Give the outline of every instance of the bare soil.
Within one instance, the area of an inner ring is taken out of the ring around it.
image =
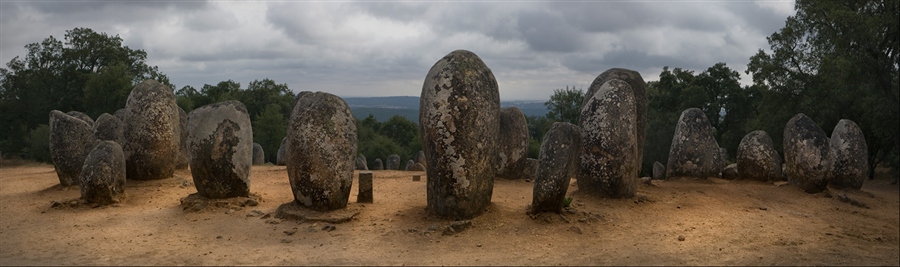
[[[95,207],[75,201],[81,196],[78,187],[60,187],[52,165],[29,165],[0,168],[0,265],[896,265],[900,264],[899,195],[897,185],[889,185],[893,177],[880,171],[876,180],[867,180],[862,191],[830,190],[826,193],[808,194],[794,186],[748,181],[678,179],[642,184],[635,199],[602,199],[578,192],[574,180],[569,189],[573,207],[561,214],[527,215],[533,184],[522,180],[496,180],[491,205],[485,213],[471,221],[471,227],[443,233],[454,222],[426,215],[426,185],[424,172],[374,171],[374,204],[356,203],[356,180],[348,209],[360,212],[344,223],[284,220],[273,217],[277,207],[293,199],[284,166],[253,166],[251,191],[257,206],[245,199],[184,209],[179,201],[195,192],[189,170],[178,170],[173,178],[154,181],[127,181],[125,201],[112,206]],[[422,175],[422,181],[412,182],[412,175]]]

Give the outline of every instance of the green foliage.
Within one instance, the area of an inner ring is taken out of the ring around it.
[[[526,121],[529,132],[530,139],[529,144],[527,155],[528,158],[533,158],[537,159],[539,157],[540,147],[542,141],[544,136],[549,130],[555,121],[551,119],[546,116],[526,116]],[[577,121],[575,124],[577,125]]]
[[[812,118],[826,133],[831,131],[840,119],[854,120],[862,129],[868,146],[870,169],[882,161],[897,168],[896,156],[900,147],[900,130],[897,126],[900,122],[900,105],[898,101],[898,66],[900,62],[900,45],[898,25],[900,18],[900,1],[857,1],[849,2],[800,0],[795,3],[796,14],[787,19],[783,28],[767,38],[771,49],[771,54],[761,50],[750,58],[747,73],[752,74],[754,83],[763,90],[763,105],[759,107],[759,118],[779,122],[772,125],[764,121],[753,122],[771,134],[777,146],[781,146],[781,134],[786,118],[801,112]]]
[[[546,116],[550,121],[557,122],[557,121],[570,123],[578,125],[584,96],[584,91],[580,89],[570,88],[567,85],[565,89],[554,89],[554,93],[545,104],[549,111]]]
[[[76,28],[66,31],[64,42],[51,36],[38,43],[25,44],[27,54],[23,57],[16,57],[6,64],[6,68],[0,68],[0,118],[4,123],[0,124],[0,150],[12,154],[37,154],[27,153],[30,133],[40,125],[48,123],[48,113],[55,108],[65,112],[74,110],[83,111],[95,118],[102,113],[113,113],[120,108],[124,107],[130,88],[138,82],[152,78],[173,88],[167,77],[158,71],[157,67],[148,66],[145,61],[148,55],[142,50],[134,50],[122,44],[123,40],[118,36],[112,36],[85,28]]]
[[[32,159],[42,162],[51,162],[49,147],[50,130],[48,124],[43,124],[30,131],[27,141],[28,145],[27,149],[25,151],[27,156]]]
[[[419,128],[417,124],[400,115],[396,115],[384,122],[378,122],[371,113],[364,119],[357,119],[358,153],[364,155],[368,161],[367,164],[371,167],[377,157],[385,161],[389,155],[396,154],[401,157],[401,168],[405,166],[407,160],[413,159],[418,151],[422,150],[422,146],[419,135]]]
[[[573,199],[572,197],[569,197],[565,198],[562,204],[563,204],[563,207],[570,207],[571,203],[572,203]]]
[[[286,135],[287,122],[279,105],[274,103],[266,106],[265,110],[253,121],[252,119],[253,141],[260,144],[263,148],[267,162],[274,162],[282,140]]]

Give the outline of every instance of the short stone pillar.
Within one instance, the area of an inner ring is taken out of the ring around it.
[[[420,181],[421,179],[421,175],[413,175],[412,177],[412,181]]]
[[[359,190],[357,200],[357,202],[362,203],[373,203],[373,172],[359,172]]]

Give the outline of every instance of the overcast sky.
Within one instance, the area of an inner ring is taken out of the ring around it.
[[[786,18],[794,13],[792,1],[446,1],[440,2],[396,1],[253,1],[11,1],[1,0],[0,8],[0,59],[4,67],[14,56],[25,56],[25,44],[41,41],[51,35],[62,40],[66,30],[81,26],[123,38],[126,46],[148,52],[147,64],[159,67],[178,88],[187,85],[197,87],[231,79],[246,87],[251,80],[269,78],[279,83],[287,83],[293,91],[325,91],[341,96],[419,96],[425,76],[435,62],[453,50],[464,49],[477,53],[498,79],[501,100],[547,100],[553,89],[568,85],[586,89],[597,75],[610,68],[619,67],[639,71],[646,81],[657,80],[663,66],[702,71],[718,62],[724,62],[741,73],[743,84],[750,82],[743,72],[750,57],[759,49],[769,49],[765,38],[782,27]]]

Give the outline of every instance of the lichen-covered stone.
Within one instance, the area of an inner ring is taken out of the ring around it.
[[[415,165],[416,163],[411,159],[407,161],[407,163],[404,168],[405,171],[411,171],[411,170]]]
[[[98,143],[88,155],[84,162],[80,176],[80,184],[81,198],[90,203],[95,203],[103,205],[117,203],[124,197],[124,193],[126,178],[126,171],[124,153],[120,145],[114,141],[106,140]]]
[[[358,155],[355,161],[355,169],[358,170],[368,170],[367,162],[365,156],[361,154],[359,155]]]
[[[682,112],[677,123],[670,150],[666,167],[666,177],[692,177],[705,179],[709,177],[719,177],[723,167],[719,147],[713,135],[712,128],[707,117],[702,110],[695,108],[691,108]]]
[[[95,138],[99,141],[109,140],[118,143],[120,146],[124,144],[124,123],[116,116],[104,113],[98,117],[93,126],[93,133]]]
[[[583,100],[582,106],[586,105],[590,96],[593,96],[598,89],[606,82],[613,79],[618,79],[627,82],[633,91],[636,121],[636,132],[638,145],[637,158],[638,162],[642,162],[643,146],[646,134],[647,124],[647,118],[648,98],[646,84],[641,75],[637,72],[632,70],[620,68],[612,68],[600,74],[592,83],[589,87]]]
[[[817,193],[827,189],[827,177],[831,169],[829,139],[819,126],[803,113],[799,113],[790,119],[784,129],[783,144],[784,150],[785,172],[789,183],[796,185],[808,193]]]
[[[282,139],[282,140],[276,156],[276,164],[279,165],[284,166],[286,163],[287,156],[286,143],[287,139],[286,137]]]
[[[401,168],[399,155],[393,154],[394,155],[390,155],[387,157],[386,166],[386,170],[400,170]]]
[[[575,177],[579,169],[578,163],[581,152],[581,129],[575,125],[563,122],[555,122],[545,135],[541,145],[538,168],[533,187],[533,200],[531,206],[531,213],[546,212],[561,212],[564,200],[571,178]]]
[[[408,170],[411,171],[426,171],[426,167],[420,163],[416,163]]]
[[[125,115],[127,110],[125,108],[121,108],[114,112],[113,115],[117,117],[119,119],[124,123],[125,121]]]
[[[241,102],[232,100],[203,106],[194,110],[188,115],[188,125],[191,156],[190,169],[195,186],[199,194],[204,197],[213,199],[249,196],[249,191],[251,178],[250,173],[253,157],[252,128],[250,118],[246,108]]]
[[[71,111],[66,113],[67,115],[75,117],[84,121],[90,125],[93,128],[95,122],[91,117],[86,114],[82,112],[76,111]]]
[[[253,165],[261,165],[265,163],[265,153],[261,145],[257,143],[253,143],[252,146],[253,146],[252,151],[252,161]]]
[[[829,183],[833,186],[840,188],[852,188],[857,190],[861,188],[868,174],[869,167],[868,160],[868,148],[862,131],[856,123],[850,120],[843,119],[838,122],[833,131],[830,140],[830,158],[832,162],[832,169],[829,179]]]
[[[178,112],[179,124],[178,130],[179,142],[179,147],[178,158],[176,162],[176,169],[184,169],[189,167],[190,161],[190,151],[188,127],[188,117],[186,112],[181,108],[176,106],[176,111]]]
[[[435,63],[429,71],[424,82],[420,100],[419,120],[421,138],[427,162],[427,209],[431,214],[458,219],[469,219],[481,214],[490,203],[494,180],[496,175],[497,143],[499,132],[499,114],[500,106],[498,85],[491,71],[478,56],[471,52],[463,50],[458,50],[450,53]]]
[[[372,170],[384,170],[384,165],[381,159],[380,158],[376,158],[373,163],[373,166]]]
[[[49,145],[50,155],[60,182],[64,186],[76,185],[80,183],[80,174],[82,170],[85,159],[96,143],[91,125],[87,122],[81,119],[68,115],[57,110],[52,110],[49,115],[49,124],[50,132]]]
[[[734,180],[740,178],[740,177],[736,162],[728,165],[723,169],[722,174],[722,178],[725,179],[730,180]]]
[[[135,86],[129,95],[125,108],[124,130],[125,142],[123,148],[126,158],[127,179],[152,180],[168,178],[173,175],[180,153],[180,138],[181,134],[178,129],[180,122],[174,95],[172,89],[153,80],[147,80]]]
[[[288,156],[287,169],[293,194],[296,202],[311,209],[323,211],[342,209],[348,204],[357,153],[357,131],[354,117],[345,101],[334,95],[322,92],[301,92],[294,106],[287,131]]]
[[[766,131],[758,130],[747,134],[742,139],[738,148],[736,157],[737,171],[744,179],[775,182],[783,180],[782,171],[782,159],[778,152],[774,149],[774,144]]]
[[[627,82],[617,79],[611,79],[602,85],[590,98],[582,108],[580,118],[582,150],[580,158],[580,168],[577,181],[579,190],[593,194],[615,198],[632,198],[636,192],[636,180],[640,167],[637,151],[638,143],[636,132],[637,126],[637,118],[635,112],[633,90]]]
[[[527,151],[529,139],[529,133],[525,116],[523,112],[517,107],[508,107],[500,110],[500,133],[498,142],[499,150],[499,159],[497,177],[512,179],[522,179],[526,165]]]
[[[661,180],[665,179],[665,166],[661,163],[657,161],[653,163],[652,175],[652,179],[655,180]]]
[[[427,160],[426,160],[424,151],[420,150],[419,150],[416,155],[414,159],[415,162],[421,164],[423,165],[421,166],[426,166],[427,164]]]

